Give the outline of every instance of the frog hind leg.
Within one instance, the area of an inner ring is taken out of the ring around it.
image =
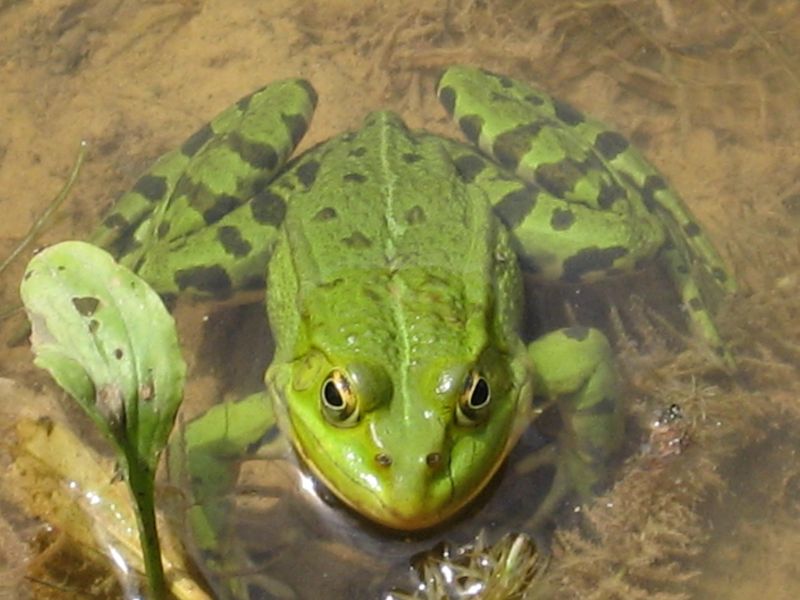
[[[576,491],[582,500],[587,500],[597,493],[608,481],[611,462],[623,442],[624,418],[612,351],[604,335],[594,328],[571,327],[555,331],[532,342],[527,349],[535,368],[534,390],[544,399],[543,407],[555,406],[561,418],[561,430],[554,444],[533,455],[531,459],[519,465],[522,470],[532,470],[545,464],[552,464],[555,468],[555,475],[549,491],[529,521],[530,528],[537,529],[554,512],[569,493]]]
[[[192,538],[193,546],[202,553],[205,562],[215,570],[236,572],[236,567],[241,567],[240,554],[235,546],[235,536],[231,535],[233,499],[232,492],[238,478],[241,461],[250,449],[260,445],[276,431],[272,406],[264,391],[235,402],[228,402],[217,405],[176,432],[170,441],[168,458],[169,478],[188,493],[188,508],[184,511],[185,525]],[[246,598],[244,582],[232,577],[227,583],[235,598]]]
[[[107,249],[119,260],[140,273],[160,293],[176,293],[186,288],[198,295],[225,297],[234,290],[254,286],[254,280],[262,279],[269,248],[276,236],[276,228],[283,216],[284,200],[268,193],[267,186],[281,170],[305,132],[316,104],[316,94],[308,82],[297,78],[273,83],[242,98],[188,138],[179,149],[164,155],[137,181],[132,190],[120,198],[90,239],[94,243]],[[240,225],[245,212],[260,226],[259,235],[242,233]],[[220,222],[238,210],[239,216],[226,225]],[[183,276],[175,278],[183,263]],[[213,232],[202,233],[212,225]]]
[[[515,185],[509,177],[484,169],[474,175],[475,157],[468,159],[467,151],[456,152],[455,165],[470,165],[477,184],[486,189],[497,215],[513,233],[524,268],[545,281],[583,282],[634,270],[650,259],[659,255],[678,291],[693,329],[732,366],[732,359],[721,341],[710,312],[713,299],[736,290],[736,285],[710,241],[679,197],[668,186],[654,168],[619,134],[563,102],[512,79],[468,67],[450,67],[441,78],[438,91],[440,99],[472,143],[526,183]]]

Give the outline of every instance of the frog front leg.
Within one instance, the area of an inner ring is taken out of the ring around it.
[[[191,537],[194,547],[203,554],[203,563],[221,571],[231,568],[235,571],[240,554],[230,529],[233,524],[230,517],[233,510],[233,491],[239,475],[239,465],[252,448],[262,445],[276,428],[272,406],[264,391],[235,402],[226,402],[215,406],[176,432],[170,442],[168,462],[170,480],[178,484],[187,495],[184,527]],[[234,598],[247,598],[244,582],[232,576],[227,584]]]
[[[612,351],[604,335],[596,329],[581,327],[569,327],[548,334],[532,342],[527,348],[534,367],[534,387],[537,398],[541,400],[537,405],[540,411],[552,406],[558,410],[562,424],[556,442],[520,464],[521,470],[531,470],[546,463],[555,466],[555,475],[550,489],[530,520],[530,525],[535,528],[541,525],[542,521],[554,512],[569,492],[576,491],[581,499],[589,499],[608,479],[610,462],[619,449],[623,439],[624,417]]]

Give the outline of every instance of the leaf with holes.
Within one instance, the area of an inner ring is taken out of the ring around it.
[[[119,265],[104,251],[84,242],[65,242],[44,250],[29,262],[20,290],[32,327],[31,340],[37,365],[48,370],[62,387],[75,398],[98,425],[122,448],[132,443],[135,456],[153,469],[169,435],[181,398],[185,375],[185,366],[180,353],[173,320],[160,299],[145,282],[126,268]]]
[[[185,364],[180,353],[174,323],[157,294],[141,279],[125,267],[118,265],[108,253],[87,243],[71,241],[58,244],[43,251],[31,260],[26,270],[20,291],[32,328],[31,341],[37,365],[49,371],[54,378],[80,405],[117,447],[123,469],[137,506],[141,538],[152,598],[164,597],[164,584],[154,511],[154,479],[159,457],[167,442],[182,396],[185,377]]]

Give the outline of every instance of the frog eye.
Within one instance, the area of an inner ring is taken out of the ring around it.
[[[320,391],[321,409],[323,414],[330,424],[340,427],[352,427],[358,422],[359,418],[358,404],[356,396],[347,378],[343,372],[336,368],[324,381]]]
[[[484,421],[488,415],[488,411],[491,398],[490,386],[486,378],[474,371],[467,376],[463,391],[458,401],[456,413],[457,421],[460,425],[476,425]]]

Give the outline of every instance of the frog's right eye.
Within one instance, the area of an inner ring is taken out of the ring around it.
[[[353,389],[345,374],[340,369],[334,369],[324,381],[320,391],[321,411],[330,424],[340,427],[353,427],[359,420],[358,402]]]

